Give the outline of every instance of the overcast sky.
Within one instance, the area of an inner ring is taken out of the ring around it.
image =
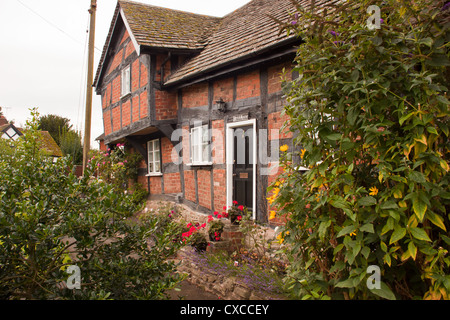
[[[85,102],[87,59],[87,31],[89,23],[89,14],[90,0],[0,0],[0,33],[1,37],[0,54],[0,105],[6,118],[15,121],[17,126],[23,126],[30,115],[29,108],[37,107],[41,115],[54,114],[70,119],[74,127],[84,133]],[[221,17],[249,2],[251,0],[138,0],[139,2],[197,13]],[[113,0],[97,0],[98,4],[96,19],[96,44],[94,74],[104,45],[117,1]],[[103,132],[100,98],[94,91],[92,121],[92,141]],[[92,142],[92,147],[98,147],[97,143]]]

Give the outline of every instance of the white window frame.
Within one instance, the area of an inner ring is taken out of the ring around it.
[[[123,97],[131,93],[131,69],[129,64],[128,66],[123,69],[121,73],[121,97]]]
[[[211,151],[210,134],[208,124],[193,126],[190,133],[190,154],[191,166],[200,165],[212,165],[211,155]]]
[[[147,165],[148,169],[148,175],[151,176],[158,176],[162,175],[161,168],[161,144],[160,139],[155,139],[147,142],[147,147],[148,161]]]
[[[12,140],[15,141],[20,137],[20,134],[11,126],[3,133]]]

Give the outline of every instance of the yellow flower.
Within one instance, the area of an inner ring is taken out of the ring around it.
[[[265,199],[269,200],[268,201],[271,206],[275,200],[275,196],[272,196]]]
[[[269,221],[270,220],[271,220],[275,218],[276,216],[276,212],[274,211],[270,211]]]
[[[378,194],[379,190],[374,186],[375,187],[372,187],[368,190],[372,191],[369,193],[369,195],[374,196],[376,196]]]
[[[276,237],[279,243],[282,244],[284,240],[284,238],[283,238],[281,233],[276,236],[278,237]]]
[[[301,151],[301,159],[303,159],[306,151],[307,150],[303,149]]]
[[[289,147],[286,145],[284,145],[280,147],[280,151],[285,152],[287,151]]]
[[[350,236],[356,236],[356,228],[351,234],[350,232]]]

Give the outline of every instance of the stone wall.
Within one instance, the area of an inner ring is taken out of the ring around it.
[[[285,297],[272,294],[254,289],[242,282],[237,277],[227,276],[219,273],[206,267],[201,266],[192,259],[192,248],[184,248],[178,255],[178,259],[182,262],[178,269],[179,272],[188,274],[187,281],[201,288],[206,291],[218,296],[220,299],[227,300],[283,300]]]

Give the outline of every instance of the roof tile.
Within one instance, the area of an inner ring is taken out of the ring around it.
[[[202,48],[205,41],[216,28],[221,20],[220,18],[186,12],[149,5],[123,0],[118,1],[126,17],[127,21],[138,44],[151,47],[166,48],[197,49]]]

